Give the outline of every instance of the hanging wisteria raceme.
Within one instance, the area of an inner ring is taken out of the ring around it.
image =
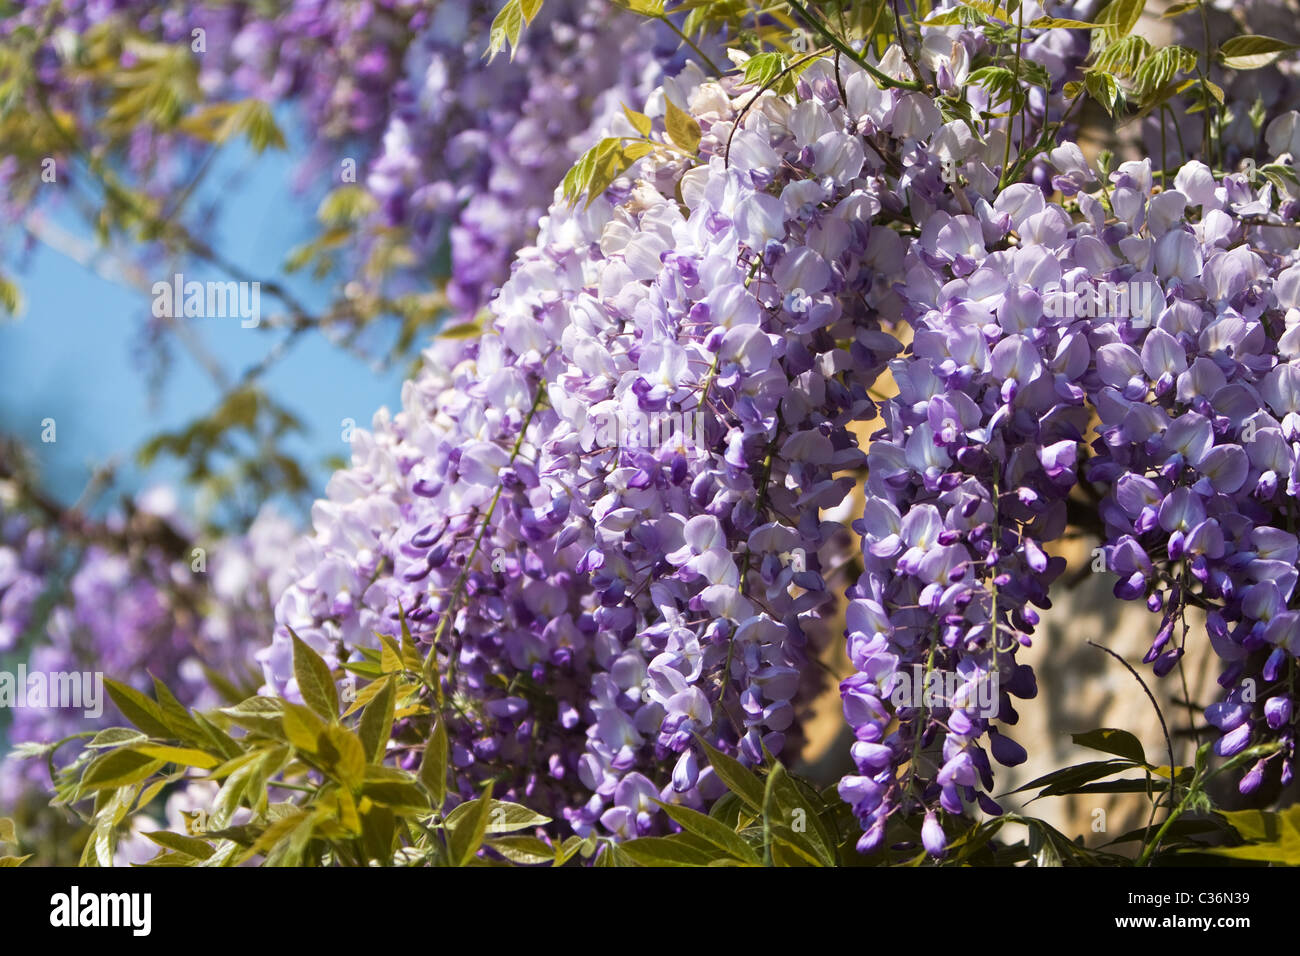
[[[1092,198],[1083,205],[1109,244],[1107,266],[1116,271],[1139,269],[1158,283],[1153,308],[1136,317],[1105,314],[1089,324],[1096,365],[1085,385],[1102,422],[1086,476],[1109,489],[1101,509],[1107,532],[1105,566],[1119,576],[1114,593],[1125,600],[1144,600],[1161,621],[1145,661],[1162,677],[1175,669],[1188,648],[1188,608],[1203,608],[1210,642],[1221,662],[1222,699],[1206,708],[1206,719],[1221,732],[1215,752],[1229,758],[1254,745],[1276,742],[1277,748],[1249,768],[1239,782],[1243,793],[1258,788],[1270,766],[1285,784],[1294,776],[1295,657],[1300,647],[1300,614],[1291,608],[1297,579],[1296,496],[1300,491],[1300,271],[1294,199],[1277,195],[1268,181],[1254,187],[1244,173],[1217,177],[1199,161],[1182,166],[1169,189],[1155,190],[1149,161],[1125,164],[1111,177],[1110,204],[1116,221],[1102,225],[1103,208]],[[1279,116],[1265,133],[1271,142],[1293,134],[1300,113]],[[1298,144],[1290,144],[1280,162],[1291,163]]]
[[[445,255],[450,260],[449,302],[454,309],[470,311],[482,306],[507,276],[512,256],[534,238],[538,222],[551,202],[553,189],[586,145],[582,134],[605,126],[624,103],[641,103],[663,76],[682,67],[679,38],[660,24],[639,24],[636,17],[603,0],[565,0],[546,4],[511,56],[484,63],[481,45],[498,3],[439,4],[428,28],[413,41],[407,57],[406,77],[387,122],[382,146],[364,181],[380,212],[364,227],[373,242],[389,247],[398,228],[418,266],[408,282],[427,283],[427,264]]]
[[[1081,269],[1072,248],[1085,241],[1081,230],[1033,184],[1016,184],[977,204],[975,215],[935,210],[908,254],[904,314],[915,331],[910,353],[891,364],[899,395],[883,407],[884,428],[874,435],[869,454],[869,498],[861,524],[866,572],[849,597],[849,655],[860,673],[843,683],[845,713],[857,736],[852,752],[859,771],[839,784],[865,826],[858,849],[871,851],[883,842],[891,815],[937,804],[957,815],[973,800],[990,813],[1000,812],[987,793],[994,784],[986,746],[996,761],[1012,767],[1025,759],[1025,750],[993,725],[1017,721],[1011,698],[1030,698],[1037,692],[1030,668],[1015,661],[1016,650],[1028,644],[1051,583],[1066,566],[1044,550],[1066,527],[1065,499],[1076,482],[1076,459],[1089,422],[1080,381],[1091,359],[1086,320],[1044,305],[1065,274]],[[942,842],[933,836],[925,845],[938,856]],[[946,694],[929,694],[931,686],[950,688]]]
[[[72,568],[56,566],[49,544],[78,547],[78,538],[36,526],[28,529],[20,547],[30,555],[45,542],[47,555],[2,593],[0,626],[18,633],[30,626],[31,596],[48,597],[52,606],[42,611],[41,630],[24,662],[25,672],[49,682],[54,674],[105,675],[151,693],[155,677],[165,683],[186,706],[213,707],[231,702],[219,690],[226,685],[235,695],[256,685],[258,638],[272,627],[272,595],[284,590],[288,554],[297,537],[292,524],[269,509],[258,516],[245,537],[220,540],[210,548],[177,550],[162,543],[194,540],[170,490],[156,489],[139,497],[131,520],[111,516],[76,556]],[[90,716],[91,706],[24,706],[15,708],[6,734],[12,744],[45,745],[124,722],[111,700],[101,696],[102,713]],[[0,765],[0,801],[13,802],[22,790],[51,786],[45,761],[10,758]],[[75,747],[58,753],[57,764],[69,763]]]
[[[1025,750],[995,725],[1016,723],[1012,699],[1036,694],[1033,672],[1014,658],[1021,644],[1028,644],[1051,582],[1066,565],[1043,550],[1066,526],[1065,499],[1074,484],[1077,453],[1089,420],[1078,379],[1087,370],[1090,353],[1082,322],[1044,317],[1043,296],[1071,265],[1056,250],[1072,229],[1069,215],[1046,202],[1041,186],[1075,192],[1081,187],[1036,159],[1023,174],[1034,182],[998,187],[1019,158],[997,121],[978,127],[925,112],[922,98],[894,92],[881,106],[903,135],[902,172],[881,199],[918,225],[905,247],[902,317],[915,333],[907,355],[890,363],[899,394],[882,407],[884,427],[871,437],[866,513],[854,527],[862,534],[864,575],[848,595],[848,648],[857,673],[841,684],[845,715],[856,736],[851,752],[857,769],[838,786],[864,828],[857,849],[868,853],[883,845],[892,816],[926,813],[921,842],[934,857],[945,853],[944,831],[935,810],[961,815],[974,803],[996,814],[990,758],[1011,767],[1025,760]],[[1059,138],[1069,110],[1062,89],[1087,50],[1065,30],[1041,31],[1026,44],[1051,72],[1028,116],[1037,124],[1016,135],[1022,145],[1041,135]],[[949,53],[921,64],[937,86],[960,81],[983,39],[953,30],[934,32],[925,45]],[[1078,176],[1084,164],[1076,146],[1057,148],[1073,160],[1067,172]],[[975,90],[974,109],[996,107]]]

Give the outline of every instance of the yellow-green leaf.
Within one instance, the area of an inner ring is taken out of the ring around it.
[[[368,761],[375,762],[383,756],[393,726],[396,692],[391,678],[385,678],[378,684],[382,685],[378,693],[372,694],[373,699],[367,704],[361,718],[358,733]],[[368,690],[376,685],[372,684],[365,689]]]
[[[653,124],[651,119],[646,115],[640,112],[630,109],[626,104],[621,104],[624,114],[635,130],[642,136],[649,137],[653,129]]]
[[[498,837],[489,841],[487,845],[513,863],[524,865],[535,865],[555,862],[555,849],[536,837],[525,835],[514,835]]]
[[[331,773],[348,789],[355,790],[359,788],[365,774],[367,758],[365,749],[359,737],[347,728],[335,724],[327,727],[320,739],[320,758],[326,770]]]
[[[337,719],[339,711],[337,688],[330,668],[320,656],[290,629],[293,646],[293,669],[300,693],[305,704],[318,714],[330,721]]]
[[[701,129],[698,123],[694,118],[674,104],[671,100],[665,99],[666,105],[666,130],[672,142],[685,151],[692,154],[697,151],[701,137]]]
[[[162,745],[147,744],[134,746],[133,750],[162,761],[205,770],[218,766],[221,761],[204,751],[192,748],[185,748]]]
[[[82,793],[101,789],[122,787],[146,779],[163,766],[166,762],[132,750],[117,750],[104,753],[90,764],[81,780]]]
[[[147,735],[166,739],[171,736],[171,732],[165,721],[158,705],[136,689],[105,677],[105,686],[110,697],[124,716]]]
[[[435,806],[440,808],[445,801],[447,788],[446,783],[448,752],[448,741],[445,725],[440,715],[434,717],[434,726],[427,744],[419,772],[419,778],[431,795]]]
[[[1266,36],[1248,35],[1234,37],[1223,43],[1219,50],[1219,56],[1224,66],[1236,70],[1252,70],[1269,65],[1285,53],[1300,49],[1294,44]]]
[[[200,860],[205,860],[211,857],[213,853],[213,848],[208,842],[194,837],[177,834],[169,831],[156,831],[145,833],[146,837],[163,848],[172,850]]]
[[[490,782],[483,795],[477,799],[459,806],[446,818],[447,839],[452,865],[465,866],[473,859],[482,845],[490,818],[492,785]]]

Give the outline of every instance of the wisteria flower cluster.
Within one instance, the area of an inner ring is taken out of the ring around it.
[[[1014,647],[997,652],[989,619],[1013,620],[1029,631],[1051,575],[1040,545],[1064,529],[1063,497],[1073,483],[1073,449],[1086,427],[1082,392],[1054,395],[1055,376],[1040,380],[1027,300],[995,363],[977,370],[999,383],[986,400],[971,398],[973,362],[995,344],[984,341],[977,315],[945,315],[938,273],[951,268],[965,281],[985,254],[985,241],[1040,213],[1033,223],[1049,235],[1065,232],[1033,185],[1005,192],[994,205],[977,196],[982,218],[950,215],[962,199],[945,189],[944,167],[957,165],[993,198],[1006,146],[996,135],[980,142],[919,94],[885,88],[849,61],[819,60],[802,73],[790,97],[684,75],[651,98],[644,122],[688,110],[701,158],[687,167],[650,144],[653,153],[584,209],[552,208],[537,246],[521,255],[494,306],[494,328],[468,349],[469,362],[432,352],[429,363],[466,374],[458,389],[427,368],[406,396],[404,416],[364,439],[353,468],[318,508],[316,542],[329,549],[282,602],[277,646],[266,656],[271,686],[294,692],[291,682],[290,628],[327,654],[365,639],[379,620],[392,629],[401,609],[449,656],[448,673],[474,680],[466,665],[490,663],[505,674],[531,668],[535,682],[581,666],[577,680],[565,674],[558,726],[586,741],[539,749],[550,761],[544,777],[573,778],[591,795],[563,811],[580,834],[597,823],[623,837],[649,832],[656,798],[697,805],[718,787],[710,780],[691,735],[700,734],[754,766],[778,752],[794,722],[808,621],[824,611],[827,597],[819,553],[841,527],[824,513],[842,502],[864,458],[846,425],[872,418],[877,408],[866,392],[899,346],[880,318],[918,324],[915,350],[953,377],[951,403],[936,396],[943,390],[918,368],[895,373],[921,429],[886,462],[888,444],[874,444],[869,521],[879,570],[853,606],[851,652],[865,673],[845,684],[846,712],[861,742],[854,748],[864,776],[848,779],[841,788],[866,822],[884,803],[871,776],[910,758],[911,736],[881,742],[891,717],[875,695],[884,660],[900,661],[886,638],[925,654],[929,641],[904,637],[906,618],[945,613],[947,644],[972,647],[930,664],[959,671],[972,682],[996,668],[1010,690],[1032,694],[1032,676],[1014,665]],[[504,754],[518,767],[520,727],[535,737],[539,702],[520,694],[493,704],[492,682],[480,676],[464,695],[497,720],[475,720],[478,741],[462,740],[459,765]],[[973,785],[982,752],[954,734],[944,775],[945,807],[962,810],[953,775]],[[958,81],[971,56],[957,30],[939,31],[930,62],[940,77]],[[1087,344],[1066,330],[1040,343],[1065,379],[1087,368]],[[554,600],[514,651],[500,616]],[[980,484],[975,457],[991,464],[1020,446],[1004,476],[1008,494]],[[880,600],[905,606],[898,632],[864,623]],[[670,434],[638,437],[628,422],[676,420]],[[928,225],[910,244],[889,220],[910,216]],[[978,297],[991,299],[1008,286],[988,266]],[[943,475],[949,448],[972,468],[972,476]],[[457,437],[420,439],[417,416]],[[492,652],[467,651],[468,636],[483,629]],[[1011,738],[992,736],[1007,762],[1019,762]],[[975,556],[954,543],[969,531],[981,541]],[[1023,271],[1034,275],[1043,251],[1025,251]],[[613,132],[635,137],[636,116],[620,119]],[[881,67],[907,75],[896,47]],[[651,767],[673,762],[672,780],[652,779]],[[1050,439],[1045,464],[1033,454],[1036,441]],[[444,397],[416,401],[426,381]],[[382,528],[358,542],[346,528]],[[921,330],[915,316],[929,310],[935,326]],[[951,320],[971,344],[953,346]],[[915,469],[920,498],[904,492]],[[869,823],[865,849],[884,832]]]
[[[1107,227],[1115,269],[1152,273],[1164,292],[1146,321],[1095,321],[1088,332],[1096,355],[1087,390],[1101,421],[1087,475],[1110,488],[1101,508],[1107,531],[1106,562],[1119,576],[1114,593],[1122,599],[1142,599],[1162,618],[1146,660],[1162,676],[1171,672],[1187,649],[1189,607],[1205,609],[1209,640],[1222,663],[1223,699],[1207,708],[1206,717],[1222,733],[1215,750],[1226,758],[1271,739],[1281,747],[1258,761],[1240,781],[1243,793],[1256,789],[1275,760],[1284,784],[1294,773],[1293,683],[1299,619],[1289,607],[1296,583],[1297,546],[1292,500],[1297,490],[1297,332],[1297,232],[1293,199],[1276,196],[1272,182],[1253,185],[1241,173],[1217,177],[1198,161],[1181,168],[1170,189],[1154,191],[1149,162],[1124,164],[1113,177],[1112,203],[1118,220]],[[1269,138],[1300,119],[1294,111],[1274,119]]]
[[[560,780],[575,795],[563,810],[580,834],[596,824],[628,836],[653,827],[654,797],[698,804],[711,786],[694,734],[759,764],[793,725],[808,621],[828,600],[817,553],[836,528],[819,513],[842,502],[853,481],[842,473],[863,460],[845,426],[873,412],[867,389],[898,346],[874,317],[892,294],[885,277],[901,267],[903,246],[896,232],[868,224],[880,206],[854,116],[834,97],[834,67],[827,60],[802,75],[800,103],[706,80],[692,67],[651,98],[645,123],[689,109],[699,130],[702,162],[686,163],[664,142],[605,196],[575,211],[558,202],[493,305],[493,328],[470,346],[442,345],[407,391],[403,413],[364,438],[315,515],[318,561],[281,601],[276,649],[267,657],[268,677],[292,694],[288,628],[326,652],[395,623],[401,606],[417,634],[447,655],[448,692],[473,704],[479,715],[462,725],[458,765],[515,766],[540,732],[557,733],[544,768],[527,762],[521,793]],[[873,90],[864,72],[847,78],[866,109]],[[648,776],[667,759],[672,778]],[[615,132],[637,133],[625,118]]]
[[[497,6],[491,3],[439,4],[427,29],[417,34],[407,54],[404,83],[396,90],[381,145],[366,174],[365,184],[379,211],[365,228],[376,242],[392,243],[394,229],[406,237],[419,270],[406,281],[424,281],[428,262],[444,255],[450,262],[450,280],[446,292],[451,308],[469,313],[482,306],[507,276],[512,256],[535,237],[536,225],[550,204],[553,189],[582,149],[582,135],[607,123],[624,102],[639,102],[666,71],[680,70],[679,41],[665,29],[651,34],[631,28],[635,19],[608,2],[577,0],[547,5],[508,62],[504,55],[491,64],[483,63],[481,40]]]

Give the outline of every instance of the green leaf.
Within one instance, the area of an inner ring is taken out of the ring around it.
[[[659,803],[666,814],[686,831],[695,834],[728,854],[734,859],[755,865],[761,865],[761,860],[753,847],[729,827],[707,815],[683,806]]]
[[[1279,163],[1270,163],[1257,168],[1258,172],[1270,181],[1279,192],[1285,194],[1293,194],[1295,190],[1300,189],[1300,180],[1292,167]]]
[[[1123,730],[1111,728],[1102,728],[1084,733],[1072,734],[1072,741],[1077,745],[1128,759],[1139,765],[1148,766],[1142,743],[1133,734]]]
[[[520,835],[499,837],[488,841],[487,846],[515,864],[532,865],[555,863],[556,849],[534,836]]]
[[[672,101],[665,98],[666,108],[666,129],[671,141],[687,153],[694,154],[698,149],[701,138],[701,129],[698,122],[686,112],[675,105]]]
[[[151,802],[161,793],[164,788],[174,781],[174,777],[178,777],[182,774],[174,774],[169,776],[162,777],[152,782],[144,788],[136,804],[136,810],[141,811],[148,807]]]
[[[80,790],[84,793],[102,789],[124,787],[148,778],[167,762],[133,750],[115,750],[99,755],[87,768],[81,780]]]
[[[22,309],[22,296],[18,285],[7,277],[0,275],[0,306],[9,316],[16,316]]]
[[[493,20],[490,28],[487,55],[489,62],[509,44],[510,50],[510,59],[513,60],[524,25],[531,21],[541,7],[541,0],[510,0],[501,9]]]
[[[764,52],[751,57],[744,65],[744,80],[746,84],[752,85],[760,88],[773,81],[785,68],[784,59],[780,53],[774,52]]]
[[[282,739],[284,735],[282,722],[285,702],[278,698],[263,696],[254,696],[236,705],[220,709],[219,713],[226,715],[237,725],[273,738]]]
[[[312,709],[286,701],[283,705],[282,724],[287,741],[297,749],[310,754],[315,754],[319,749],[321,737],[328,725]]]
[[[646,115],[640,112],[630,109],[626,104],[622,104],[623,113],[635,130],[643,137],[649,137],[653,129],[653,124],[651,119]]]
[[[1166,834],[1163,845],[1168,846],[1171,841],[1202,835],[1230,833],[1224,824],[1216,820],[1195,819],[1185,816],[1173,822]],[[1104,846],[1111,846],[1129,842],[1144,842],[1154,836],[1157,828],[1143,826],[1129,831],[1107,842]]]
[[[934,27],[953,26],[963,23],[963,8],[945,10],[932,15],[922,22],[922,26]]]
[[[320,738],[320,759],[325,770],[330,773],[348,790],[355,791],[359,788],[365,776],[367,761],[366,751],[359,737],[347,728],[334,724],[326,727]]]
[[[436,715],[432,732],[426,746],[418,777],[431,794],[435,808],[441,808],[446,798],[447,788],[446,784],[448,753],[448,740],[444,721],[440,715]]]
[[[466,339],[477,338],[483,334],[482,326],[477,320],[455,324],[445,328],[440,328],[436,334],[439,338],[448,339]]]
[[[219,831],[228,826],[235,812],[248,797],[249,806],[257,808],[266,804],[266,782],[283,764],[287,757],[287,748],[280,746],[255,753],[254,757],[241,765],[226,780],[213,802],[210,813],[209,824],[210,831]]]
[[[452,864],[456,866],[464,866],[471,862],[482,845],[490,819],[492,785],[490,782],[482,797],[459,806],[448,815],[446,822],[448,847]]]
[[[562,866],[577,853],[582,849],[586,842],[583,837],[575,836],[571,836],[560,845],[555,848],[554,866]]]
[[[207,735],[186,709],[165,684],[153,676],[154,693],[162,718],[177,739],[190,744],[202,746],[211,742]]]
[[[489,835],[507,833],[544,826],[551,822],[551,818],[544,816],[522,805],[511,802],[492,800],[486,831]]]
[[[725,786],[755,812],[761,813],[764,805],[764,784],[758,777],[733,758],[722,753],[714,748],[702,738],[697,736],[715,773]]]
[[[367,761],[374,762],[381,760],[384,755],[394,720],[396,691],[391,678],[384,678],[380,689],[365,707],[360,722],[358,732]]]
[[[285,138],[275,122],[271,107],[263,101],[250,99],[240,103],[235,112],[234,119],[236,129],[245,135],[253,151],[260,154],[270,147],[282,150],[286,148]]]
[[[924,25],[935,26],[948,26],[971,22],[979,22],[981,17],[991,20],[998,20],[1008,23],[1012,21],[1013,4],[1009,4],[1005,10],[1000,2],[987,2],[987,0],[963,0],[959,8],[937,14],[924,21]]]
[[[1012,70],[1002,66],[987,66],[970,72],[968,82],[981,86],[988,92],[991,103],[1009,102],[1012,112],[1017,110],[1017,104],[1024,94],[1018,77]]]
[[[1112,0],[1097,18],[1097,26],[1103,27],[1112,41],[1117,40],[1128,35],[1137,24],[1143,11],[1145,0]]]
[[[321,201],[317,209],[316,215],[319,222],[326,227],[348,227],[360,222],[376,211],[378,204],[374,197],[360,184],[345,184],[332,189]]]
[[[183,766],[207,770],[218,766],[221,761],[204,751],[192,748],[184,748],[153,744],[146,744],[133,747],[135,751],[165,763],[173,763]]]
[[[1246,843],[1242,846],[1201,848],[1202,852],[1221,857],[1258,862],[1300,865],[1300,805],[1294,805],[1281,812],[1254,810],[1216,812],[1227,821]]]
[[[0,843],[15,844],[17,843],[16,831],[12,819],[8,818],[0,818]]]
[[[1218,57],[1225,67],[1236,70],[1251,70],[1260,68],[1271,64],[1283,54],[1297,50],[1300,46],[1266,36],[1252,35],[1232,37],[1222,44],[1218,52]]]
[[[213,847],[204,840],[167,831],[156,831],[143,834],[150,840],[163,848],[173,850],[199,860],[205,860],[211,857],[213,853]]]
[[[607,842],[592,866],[601,868],[614,867],[630,867],[636,865],[630,856],[617,844]]]
[[[88,749],[98,749],[116,747],[137,743],[148,742],[148,737],[140,731],[128,728],[115,727],[102,730],[86,745]]]
[[[1173,80],[1178,74],[1193,69],[1197,61],[1197,55],[1192,50],[1179,46],[1158,48],[1154,54],[1140,65],[1134,76],[1138,93],[1144,97],[1162,88]]]
[[[1050,17],[1039,17],[1024,25],[1028,28],[1039,29],[1097,29],[1099,24],[1079,20]]]
[[[645,837],[624,842],[619,845],[620,849],[638,865],[654,867],[687,867],[708,866],[715,857],[690,845],[681,838],[681,834],[669,837]]]
[[[1115,79],[1110,73],[1098,71],[1091,71],[1085,74],[1085,86],[1090,96],[1106,109],[1112,117],[1122,111],[1125,101],[1125,95]]]
[[[296,809],[271,823],[257,838],[241,858],[246,862],[260,854],[268,854],[268,864],[278,844],[285,843],[282,851],[273,858],[278,865],[290,865],[292,857],[291,849],[294,845],[303,846],[308,841],[303,831],[310,834],[317,821],[316,815],[303,809]]]
[[[666,8],[665,0],[615,0],[618,5],[633,12],[647,17],[656,18],[663,16]]]
[[[427,795],[415,782],[413,778],[405,779],[375,779],[368,777],[361,786],[361,795],[398,813],[426,814],[431,810]]]
[[[1287,827],[1297,828],[1296,807],[1286,816],[1274,812],[1259,810],[1225,811],[1217,811],[1218,815],[1224,818],[1246,842],[1255,842],[1279,839]]]
[[[1107,761],[1088,762],[1054,771],[1029,782],[1011,792],[1016,793],[1042,787],[1039,797],[1061,795],[1075,792],[1074,788],[1096,780],[1132,769],[1136,766],[1130,760],[1109,760]]]
[[[771,834],[780,833],[783,840],[816,865],[833,867],[836,863],[834,849],[819,826],[816,814],[804,794],[798,790],[782,764],[775,762],[768,774],[764,792],[763,821],[765,830]]]
[[[601,140],[584,154],[566,176],[563,185],[565,198],[574,203],[585,194],[588,198],[588,206],[603,194],[608,187],[638,159],[652,152],[654,148],[650,143],[634,142],[625,145],[618,137],[608,137]]]
[[[822,867],[826,865],[808,848],[807,843],[798,836],[788,827],[782,824],[774,824],[769,828],[772,841],[771,847],[774,864],[780,867]]]
[[[293,646],[293,669],[299,690],[304,702],[315,712],[331,722],[337,719],[339,712],[337,688],[329,667],[322,658],[290,629]]]
[[[1044,828],[1030,825],[1028,847],[1035,867],[1042,868],[1055,868],[1062,867],[1063,863],[1056,840]]]
[[[105,685],[109,695],[123,715],[147,735],[165,739],[171,737],[171,731],[164,719],[158,704],[130,686],[105,677]]]
[[[20,857],[10,856],[0,856],[0,868],[8,868],[19,867],[22,863],[31,858],[31,853]]]

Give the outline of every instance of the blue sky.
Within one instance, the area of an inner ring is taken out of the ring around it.
[[[180,470],[164,463],[143,473],[134,463],[134,450],[151,435],[182,425],[210,409],[219,398],[215,385],[178,343],[172,348],[173,361],[156,402],[151,402],[139,349],[139,332],[151,308],[148,297],[97,274],[55,250],[39,245],[17,276],[26,305],[18,321],[0,319],[0,431],[19,436],[36,453],[48,491],[66,501],[78,496],[93,468],[111,460],[119,462],[119,488],[136,489],[159,480],[174,481]],[[308,434],[288,446],[306,464],[316,466],[310,475],[319,494],[329,473],[321,464],[327,456],[348,454],[341,436],[343,418],[351,418],[364,428],[380,405],[397,406],[404,365],[381,373],[310,332],[262,379],[265,388],[304,422]],[[208,182],[222,191],[217,235],[206,238],[223,255],[255,275],[282,279],[279,267],[289,249],[310,236],[317,196],[296,194],[289,185],[296,160],[294,153],[267,153],[252,160],[252,176],[238,176],[250,157],[234,146],[216,164]],[[186,319],[209,351],[235,374],[260,359],[280,334],[261,329],[244,329],[237,318]],[[291,277],[290,288],[311,309],[326,303],[333,285],[302,275]],[[57,421],[57,442],[40,442],[42,418]],[[56,223],[86,235],[73,217],[58,216]],[[186,271],[186,279],[220,278],[219,273]],[[276,311],[277,303],[263,293],[262,314]],[[149,282],[171,278],[148,273]]]

